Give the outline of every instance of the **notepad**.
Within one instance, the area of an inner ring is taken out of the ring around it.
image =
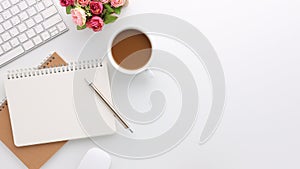
[[[106,61],[93,60],[84,62],[72,63],[67,66],[63,66],[39,70],[29,69],[18,70],[10,72],[4,82],[13,133],[14,142],[16,146],[26,146],[75,139],[98,136],[113,134],[116,130],[114,118],[106,104],[96,96],[86,83],[85,78],[93,80],[95,84],[110,101],[112,102]]]
[[[4,98],[3,102],[0,107],[0,139],[3,144],[21,161],[25,164],[28,169],[39,169],[67,142],[65,141],[52,143],[48,144],[44,144],[32,146],[20,147],[16,147],[14,144],[12,132],[11,128],[11,124],[9,114],[10,114],[7,105],[7,100],[5,99]],[[52,54],[43,61],[38,67],[39,69],[48,68],[57,65],[66,65],[67,63],[55,52]]]

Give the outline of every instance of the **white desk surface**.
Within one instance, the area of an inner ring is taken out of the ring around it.
[[[189,137],[175,149],[164,155],[156,158],[144,160],[129,160],[112,156],[112,164],[111,169],[120,169],[129,168],[133,169],[172,168],[176,169],[185,168],[194,168],[217,169],[221,168],[234,169],[271,168],[275,169],[300,167],[299,160],[300,142],[299,129],[300,109],[299,105],[300,93],[300,82],[299,78],[300,68],[300,54],[299,50],[300,38],[300,0],[237,0],[233,1],[213,0],[194,0],[190,1],[168,0],[130,0],[130,4],[122,16],[144,13],[161,13],[176,16],[189,22],[198,28],[209,40],[217,52],[224,69],[227,86],[227,97],[225,113],[221,123],[215,134],[206,144],[200,146],[197,144],[200,134],[194,129]],[[18,60],[1,70],[1,79],[3,79],[3,73],[8,69],[23,67],[30,67],[38,65],[44,57],[53,51],[57,51],[67,60],[77,60],[81,47],[92,33],[91,31],[78,32],[77,37],[71,36],[69,32]],[[78,165],[80,160],[86,151],[95,145],[88,140],[69,141],[49,162],[44,165],[43,169],[75,169]],[[2,146],[0,146],[0,168],[25,168],[22,164],[9,152]],[[64,17],[72,31],[76,31],[69,16]],[[0,97],[4,98],[3,80],[0,82]],[[63,14],[64,9],[60,8]]]

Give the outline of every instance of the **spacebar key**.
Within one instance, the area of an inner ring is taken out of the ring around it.
[[[45,21],[44,21],[43,25],[45,29],[47,29],[58,23],[62,20],[58,14],[55,15],[47,20]]]
[[[16,48],[15,48],[12,50],[8,52],[3,55],[0,56],[0,67],[1,67],[6,64],[11,60],[23,53],[25,52],[23,48],[20,46]]]

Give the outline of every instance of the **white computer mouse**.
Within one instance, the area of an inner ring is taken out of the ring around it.
[[[86,153],[81,161],[79,166],[78,169],[109,169],[110,167],[111,162],[111,158],[109,155],[109,154],[98,148],[92,148]]]

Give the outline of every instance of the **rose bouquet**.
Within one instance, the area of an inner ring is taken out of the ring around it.
[[[77,25],[77,29],[80,30],[85,29],[86,27],[91,29],[96,32],[101,31],[104,25],[104,24],[108,24],[114,22],[118,17],[118,16],[121,12],[122,7],[124,6],[127,1],[128,0],[60,0],[60,2],[61,6],[66,7],[66,13],[72,15],[72,18],[73,22]]]

